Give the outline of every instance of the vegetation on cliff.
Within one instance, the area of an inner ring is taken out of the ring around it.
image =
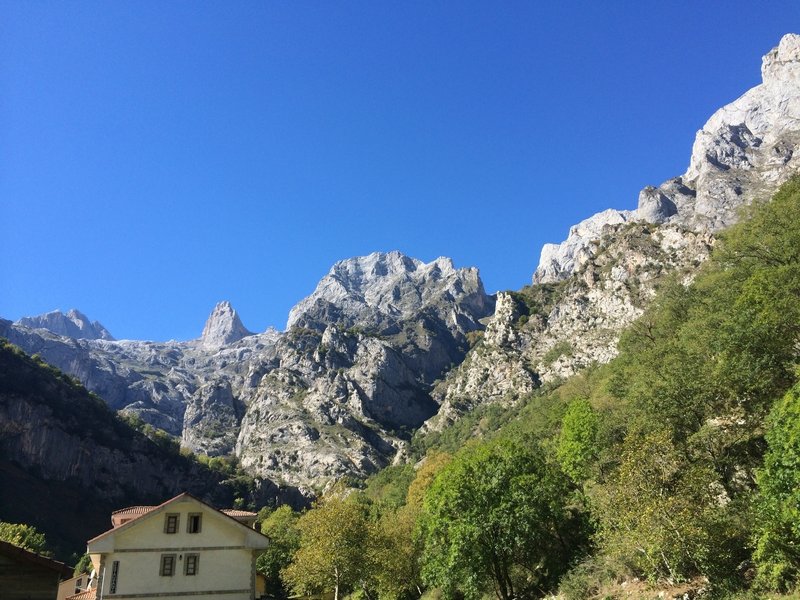
[[[340,536],[355,535],[362,552],[342,573],[341,590],[389,599],[419,597],[427,587],[449,597],[538,597],[559,592],[565,598],[612,597],[620,582],[638,580],[659,587],[689,582],[719,597],[793,590],[800,572],[798,496],[800,449],[800,386],[797,379],[800,348],[800,180],[792,180],[767,204],[752,208],[740,224],[725,232],[711,259],[689,286],[675,280],[662,288],[655,302],[621,338],[619,356],[607,365],[591,368],[552,389],[540,390],[509,411],[484,411],[416,447],[419,452],[433,452],[439,444],[452,451],[472,437],[449,461],[433,453],[412,476],[407,467],[394,467],[370,481],[365,489],[329,497],[299,519],[308,524],[332,507],[349,504],[355,517],[341,521]],[[319,551],[322,537],[304,534],[283,576],[295,591],[332,590],[331,583],[299,578],[301,570],[314,571],[303,557]],[[394,560],[406,565],[395,586],[383,586]],[[381,552],[388,540],[401,548]]]

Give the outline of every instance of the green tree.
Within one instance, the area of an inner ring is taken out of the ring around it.
[[[577,398],[570,403],[564,416],[556,450],[556,456],[564,472],[576,482],[580,482],[588,477],[589,468],[597,453],[596,442],[598,427],[598,421],[597,416],[588,400],[584,398]]]
[[[280,576],[281,570],[286,568],[291,562],[292,558],[300,545],[300,536],[297,526],[299,515],[286,505],[282,505],[267,515],[261,523],[261,532],[270,538],[270,544],[266,551],[258,557],[256,565],[258,571],[266,576],[268,589],[281,598],[288,596],[288,590]]]
[[[411,469],[414,478],[404,483],[406,491],[404,502],[396,510],[390,507],[382,512],[370,531],[370,555],[373,568],[372,583],[381,599],[390,600],[405,597],[418,597],[422,595],[424,585],[421,572],[422,540],[417,531],[425,494],[436,476],[452,458],[450,454],[430,451],[417,470]],[[407,471],[403,477],[409,477]]]
[[[643,434],[631,433],[626,440],[620,465],[612,478],[594,493],[596,515],[599,519],[599,537],[603,551],[636,574],[652,580],[666,579],[674,583],[704,572],[711,551],[712,541],[709,531],[709,514],[715,507],[715,499],[712,494],[714,475],[700,465],[693,465],[675,448],[667,431]]]
[[[585,531],[580,516],[564,504],[571,495],[567,477],[544,462],[539,447],[506,439],[500,439],[469,447],[455,456],[436,478],[426,494],[421,524],[424,543],[423,576],[427,584],[441,587],[448,596],[460,591],[468,598],[476,598],[492,588],[500,600],[509,600],[520,595],[543,594],[552,587],[569,564],[574,552],[580,549]]]
[[[40,532],[32,526],[24,524],[17,524],[4,522],[0,522],[0,540],[4,541],[38,554],[45,556],[52,556],[52,554],[47,548],[47,543],[44,534]]]
[[[405,597],[418,597],[422,595],[423,587],[420,562],[422,547],[421,540],[415,535],[420,509],[419,505],[408,504],[398,509],[384,512],[371,530],[370,549],[373,568],[372,582],[381,600],[395,600]]]
[[[333,590],[335,600],[339,599],[341,593],[351,591],[358,585],[365,587],[371,574],[371,568],[367,551],[370,537],[366,506],[347,497],[341,492],[328,495],[300,517],[297,523],[300,545],[291,563],[280,572],[283,579],[297,594],[316,593]]]
[[[88,554],[83,554],[77,562],[72,575],[77,576],[86,573],[90,573],[93,567],[90,555]]]
[[[421,508],[427,491],[433,482],[436,476],[452,459],[452,455],[446,452],[429,451],[424,460],[417,470],[414,478],[409,485],[406,497],[406,504],[416,506]]]
[[[760,583],[769,588],[784,591],[795,585],[800,577],[800,386],[794,386],[775,407],[770,416],[767,437],[769,449],[766,455],[763,469],[758,472],[757,524],[755,538],[756,546],[754,558],[758,567],[758,576]]]

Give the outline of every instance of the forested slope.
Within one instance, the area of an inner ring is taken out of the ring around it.
[[[650,597],[648,589],[704,591],[717,598],[751,593],[756,598],[795,587],[800,567],[800,388],[797,369],[800,350],[800,179],[785,184],[771,202],[750,208],[741,223],[725,232],[709,260],[691,284],[674,281],[663,286],[652,306],[621,336],[619,356],[607,365],[592,367],[552,388],[535,392],[513,409],[488,408],[457,424],[457,429],[418,441],[417,450],[428,452],[421,464],[392,467],[370,481],[365,491],[331,494],[288,528],[298,533],[271,572],[290,590],[361,589],[384,598],[417,597],[426,589],[437,589],[449,597],[495,595],[502,600],[559,593],[566,598],[623,597]],[[312,559],[319,536],[312,534],[317,513],[335,517],[344,501],[353,507],[337,534],[364,549],[355,564],[320,564]],[[349,575],[332,580],[332,572]]]

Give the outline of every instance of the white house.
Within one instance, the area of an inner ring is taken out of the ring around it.
[[[112,529],[88,541],[88,551],[99,580],[96,597],[106,599],[183,600],[202,596],[224,600],[253,600],[256,596],[256,557],[268,547],[268,538],[252,528],[255,515],[244,511],[219,511],[185,492],[156,507],[131,507],[112,514]]]

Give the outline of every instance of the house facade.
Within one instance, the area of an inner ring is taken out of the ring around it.
[[[182,494],[156,507],[132,507],[112,514],[113,528],[89,541],[87,549],[98,577],[97,597],[107,599],[131,599],[186,600],[205,596],[225,600],[253,600],[256,596],[256,557],[268,547],[268,539],[250,526],[256,515],[242,511],[221,512],[188,494]]]
[[[82,573],[61,582],[58,587],[58,592],[56,600],[65,600],[89,589],[91,581],[89,573]]]

